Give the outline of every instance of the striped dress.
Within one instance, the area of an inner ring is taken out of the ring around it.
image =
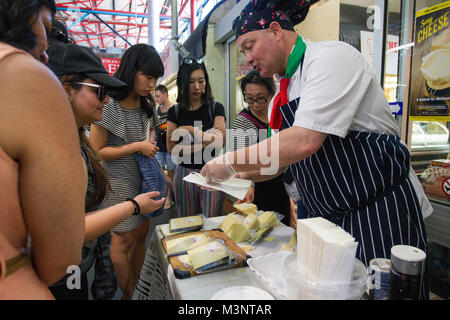
[[[95,123],[108,130],[107,147],[118,147],[135,142],[141,141],[145,140],[147,127],[147,117],[142,108],[131,110],[123,108],[117,101],[111,98],[109,103],[104,106],[103,113],[103,119]],[[123,202],[129,197],[133,198],[141,193],[141,184],[142,180],[141,175],[133,154],[130,154],[118,159],[106,161],[106,169],[112,188],[112,192],[108,192],[102,205],[104,207],[108,207]],[[140,215],[130,217],[113,228],[114,232],[119,233],[128,232],[133,230],[140,226],[148,218]],[[159,118],[154,109],[151,121],[152,128],[159,125]]]

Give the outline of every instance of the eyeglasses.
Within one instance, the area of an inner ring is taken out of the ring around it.
[[[193,58],[189,57],[184,59],[183,58],[183,63],[187,64],[189,65],[194,63],[198,64],[202,64],[204,62],[202,58]]]
[[[84,82],[75,82],[73,83],[91,87],[98,88],[97,94],[99,101],[103,101],[107,95],[106,89],[105,86],[104,86],[100,84],[96,84]]]
[[[256,99],[251,98],[244,95],[244,101],[248,104],[254,104],[255,102],[260,105],[267,103],[268,99],[269,96],[264,97],[260,97]]]

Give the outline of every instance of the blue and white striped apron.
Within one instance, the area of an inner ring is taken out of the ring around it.
[[[320,149],[313,155],[297,163],[290,165],[288,169],[293,175],[308,218],[321,216],[335,223],[351,234],[358,242],[357,257],[367,266],[372,258],[390,258],[390,250],[392,246],[401,244],[414,246],[426,252],[427,246],[425,229],[421,209],[413,186],[409,178],[410,158],[408,149],[401,143],[398,136],[355,131],[350,131],[345,138],[329,134]],[[297,98],[280,108],[283,121],[280,130],[290,128],[294,122],[295,114],[301,98]],[[425,282],[423,298],[428,298],[428,288]]]

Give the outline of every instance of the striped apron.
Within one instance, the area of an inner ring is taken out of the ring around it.
[[[427,252],[426,234],[420,205],[409,177],[410,158],[408,149],[401,143],[398,136],[355,131],[350,131],[345,138],[332,135],[328,135],[320,149],[313,155],[297,163],[290,165],[288,169],[293,175],[308,218],[322,217],[340,226],[358,241],[357,256],[367,267],[372,258],[390,258],[390,250],[392,246],[401,244],[413,246]],[[292,126],[300,98],[296,98],[280,108],[283,121],[280,131]],[[423,299],[428,299],[427,281],[424,281]]]

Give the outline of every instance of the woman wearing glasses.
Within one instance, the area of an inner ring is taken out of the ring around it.
[[[225,142],[225,134],[226,130],[224,105],[213,100],[208,74],[202,60],[186,58],[178,71],[177,80],[178,93],[177,100],[178,104],[169,109],[167,120],[167,147],[177,165],[174,175],[174,193],[178,217],[194,215],[202,213],[208,218],[222,214],[223,200],[223,192],[203,190],[197,185],[183,181],[183,178],[193,172],[199,173],[206,162],[218,155]]]
[[[258,71],[251,71],[242,79],[240,83],[244,101],[249,105],[240,112],[235,121],[231,134],[232,144],[234,151],[258,143],[267,138],[268,130],[268,110],[269,104],[275,92],[275,86],[273,78],[262,78]],[[251,202],[257,205],[259,210],[270,211],[276,211],[284,216],[282,220],[284,224],[289,225],[290,202],[283,183],[283,174],[271,180],[254,183],[243,201],[238,200],[238,203],[245,202]]]
[[[55,44],[48,49],[49,61],[49,66],[60,79],[71,105],[77,125],[80,139],[81,152],[88,171],[88,186],[85,201],[85,209],[88,213],[85,224],[86,230],[82,261],[80,265],[81,277],[81,287],[69,289],[67,285],[68,274],[50,288],[56,299],[69,299],[88,300],[88,292],[87,273],[93,264],[97,238],[108,232],[115,226],[135,213],[135,204],[131,201],[124,201],[118,204],[97,211],[107,192],[111,190],[106,173],[98,160],[99,156],[91,147],[85,134],[84,127],[96,121],[101,121],[103,117],[102,111],[109,98],[106,93],[106,89],[122,88],[127,85],[119,80],[110,76],[104,68],[100,60],[90,49],[71,44]],[[158,195],[157,191],[138,195],[134,199],[140,208],[142,212],[154,211],[164,203],[164,199],[160,200],[152,200]],[[109,272],[114,278],[114,270],[103,270]],[[106,263],[98,261],[95,263]]]
[[[152,129],[160,125],[159,120],[151,93],[153,92],[158,78],[164,74],[164,68],[160,56],[153,47],[145,44],[138,44],[129,48],[124,54],[120,65],[114,76],[127,84],[126,88],[112,92],[110,101],[105,106],[103,113],[103,119],[90,126],[90,142],[106,162],[106,169],[113,191],[107,194],[103,206],[108,207],[134,197],[140,193],[141,185],[141,174],[133,154],[138,152],[150,158],[154,157],[158,150],[156,142],[145,140],[149,120]],[[149,220],[145,216],[137,215],[129,218],[114,228],[111,239],[111,259],[114,265],[119,285],[125,299],[130,299],[133,293],[145,255],[145,242],[149,227]]]

